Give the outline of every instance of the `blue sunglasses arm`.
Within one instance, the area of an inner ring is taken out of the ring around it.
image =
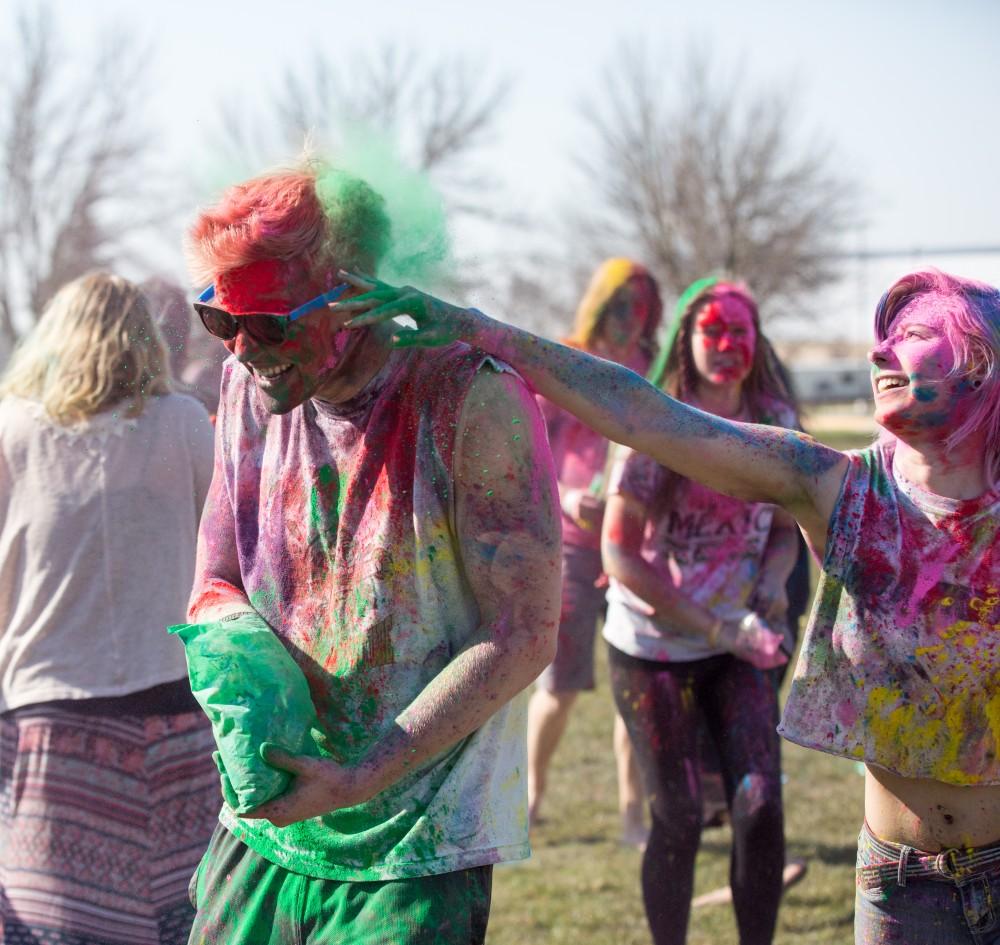
[[[335,301],[343,295],[350,287],[349,283],[344,282],[339,284],[330,290],[314,298],[293,310],[286,316],[279,315],[274,317],[286,318],[292,322],[313,310]],[[197,303],[206,303],[212,301],[215,296],[215,288],[213,283],[203,290],[197,299]]]
[[[349,283],[344,282],[339,284],[326,292],[305,303],[292,311],[287,317],[289,321],[293,321],[315,309],[335,301],[343,295],[350,287]]]

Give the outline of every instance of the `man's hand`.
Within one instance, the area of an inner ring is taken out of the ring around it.
[[[478,345],[481,333],[496,322],[474,309],[465,309],[443,301],[410,286],[395,287],[372,278],[364,277],[341,270],[337,276],[365,293],[341,302],[330,303],[330,309],[339,313],[356,313],[344,326],[350,329],[362,328],[381,323],[399,316],[409,316],[416,324],[416,328],[400,328],[393,334],[392,343],[397,347],[418,345],[428,347],[443,346],[459,340]]]
[[[354,806],[371,798],[381,789],[373,775],[372,769],[365,767],[346,767],[330,759],[291,754],[276,746],[266,743],[260,748],[261,756],[266,763],[295,775],[291,785],[286,793],[240,816],[246,819],[266,819],[277,827],[283,827],[340,809]]]

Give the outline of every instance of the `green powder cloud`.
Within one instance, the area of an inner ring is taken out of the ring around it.
[[[320,197],[330,214],[334,232],[346,242],[351,241],[372,258],[381,258],[377,273],[384,281],[395,283],[433,284],[440,281],[451,265],[451,242],[444,201],[426,174],[405,165],[391,139],[354,123],[340,128],[334,163],[321,171],[317,186]],[[373,202],[359,179],[381,196],[383,203]]]

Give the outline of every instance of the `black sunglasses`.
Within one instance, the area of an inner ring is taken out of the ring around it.
[[[203,325],[210,334],[223,340],[233,340],[241,328],[254,340],[264,345],[276,345],[286,340],[290,324],[310,311],[337,300],[351,287],[349,283],[340,283],[332,289],[304,303],[286,314],[258,313],[235,316],[224,310],[208,304],[215,296],[214,286],[208,286],[192,304]]]

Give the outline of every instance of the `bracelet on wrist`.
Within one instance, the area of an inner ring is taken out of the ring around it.
[[[231,613],[219,618],[218,622],[227,622],[236,620],[246,616],[258,616],[256,611],[247,609]]]

